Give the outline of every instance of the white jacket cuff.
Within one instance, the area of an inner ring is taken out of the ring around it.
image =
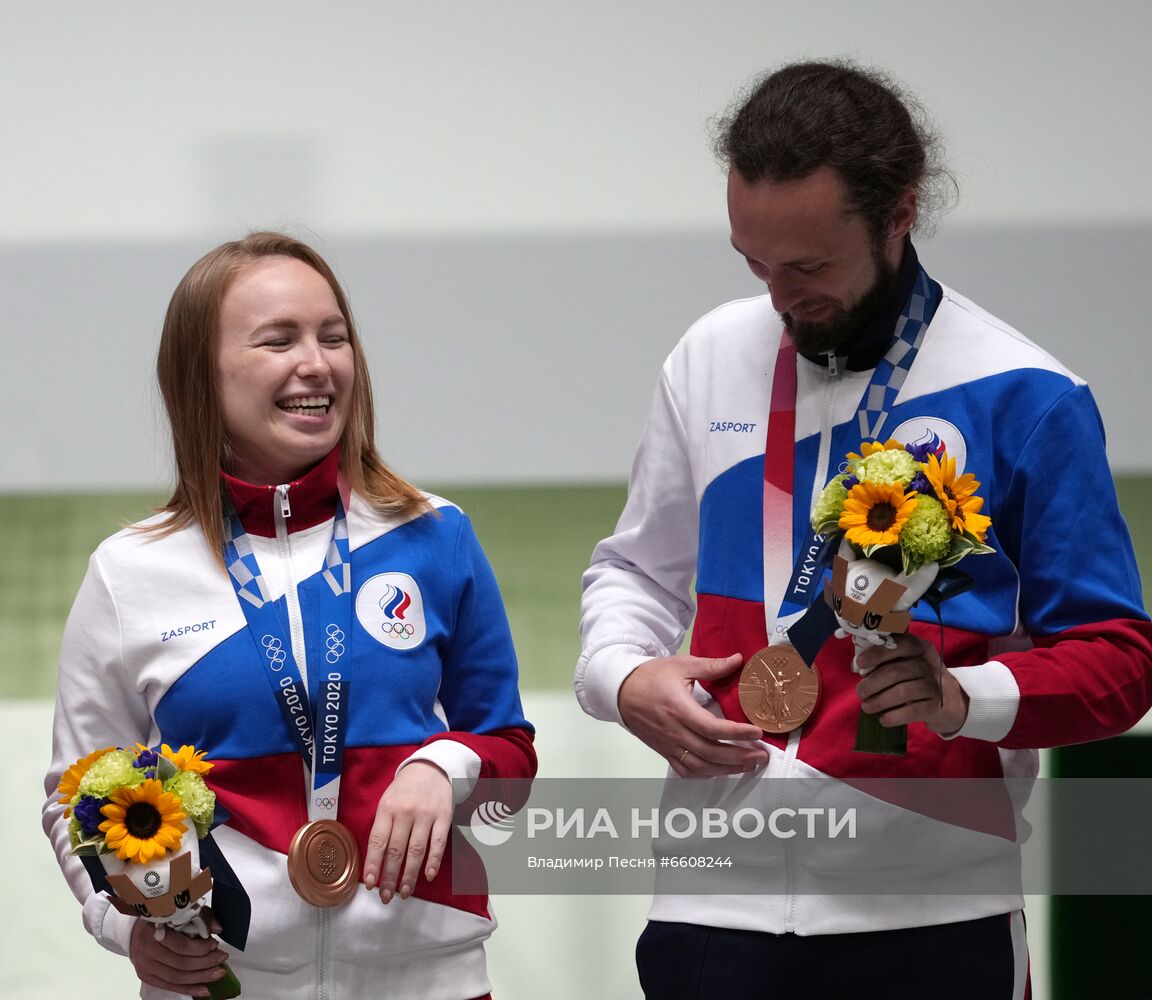
[[[578,675],[574,686],[579,703],[585,712],[597,719],[623,724],[618,705],[619,690],[625,680],[638,666],[654,658],[654,654],[637,645],[627,644],[618,644],[602,648],[591,655]]]
[[[128,955],[132,930],[138,918],[123,914],[110,904],[108,897],[102,893],[94,893],[84,902],[83,917],[86,929],[107,950],[124,956]]]
[[[981,665],[949,668],[949,672],[960,684],[969,698],[969,710],[964,724],[957,732],[947,735],[948,740],[960,736],[996,743],[1003,739],[1012,728],[1018,711],[1020,696],[1018,684],[1008,667],[998,661],[990,661]]]
[[[481,767],[481,758],[472,749],[461,743],[445,739],[432,742],[420,748],[403,761],[397,769],[397,773],[410,763],[421,760],[434,764],[444,772],[452,784],[454,802],[458,804],[464,801],[472,792],[479,778]]]

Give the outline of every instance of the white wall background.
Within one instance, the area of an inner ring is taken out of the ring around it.
[[[345,277],[375,368],[385,454],[421,482],[622,479],[661,358],[694,317],[722,299],[756,290],[727,246],[722,174],[709,153],[705,125],[757,71],[785,59],[842,54],[887,67],[919,94],[942,128],[963,196],[921,255],[932,270],[1051,349],[1097,387],[1117,469],[1152,468],[1143,440],[1149,404],[1132,372],[1147,363],[1141,302],[1152,241],[1152,131],[1148,127],[1150,3],[1116,0],[1093,6],[1037,0],[893,0],[878,6],[843,0],[719,0],[697,3],[520,0],[308,3],[297,0],[180,3],[0,0],[0,391],[11,415],[0,431],[0,489],[132,486],[164,482],[166,443],[149,374],[164,305],[181,272],[204,250],[253,226],[280,225],[314,235]]]

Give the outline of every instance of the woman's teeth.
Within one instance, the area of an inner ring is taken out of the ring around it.
[[[315,415],[326,413],[330,407],[332,400],[330,396],[312,396],[281,401],[276,404],[281,409],[291,413]]]

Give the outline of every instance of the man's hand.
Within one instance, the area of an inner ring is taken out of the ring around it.
[[[156,940],[156,925],[138,918],[130,934],[129,957],[141,982],[177,994],[196,996],[209,996],[205,984],[221,978],[226,974],[221,967],[228,957],[215,937],[204,938],[192,937],[170,929],[164,931],[162,940]],[[221,931],[220,925],[206,908],[201,913],[210,932],[215,935]]]
[[[379,802],[364,864],[364,883],[370,889],[379,884],[381,902],[387,904],[397,892],[403,898],[409,897],[414,889],[422,863],[426,877],[430,880],[434,878],[442,861],[451,827],[453,807],[451,782],[440,768],[428,761],[416,760],[400,769]]]
[[[754,746],[734,746],[725,741],[760,741],[763,734],[757,726],[718,718],[697,703],[692,694],[694,681],[715,679],[728,675],[741,666],[743,659],[738,653],[725,658],[713,659],[682,655],[650,660],[642,664],[627,677],[620,688],[618,703],[623,721],[636,736],[666,759],[676,774],[684,778],[717,776],[751,771],[766,764],[769,756],[766,748]]]
[[[943,666],[939,654],[932,644],[916,636],[906,634],[894,636],[895,648],[873,646],[857,654],[857,664],[867,675],[856,687],[864,712],[876,715],[883,726],[892,727],[913,722],[923,722],[934,732],[950,735],[963,726],[968,714],[969,699],[960,684]]]

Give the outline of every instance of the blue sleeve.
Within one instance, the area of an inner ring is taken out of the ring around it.
[[[454,556],[454,591],[456,602],[451,641],[444,660],[439,700],[445,711],[450,730],[479,733],[510,727],[532,729],[524,716],[518,690],[518,667],[509,624],[495,576],[467,517],[461,516]]]
[[[1025,630],[1033,636],[1049,636],[1079,625],[1118,619],[1146,619],[1138,570],[1126,524],[1121,516],[1105,449],[1103,424],[1089,389],[1081,384],[1061,395],[1039,419],[1018,452],[996,523],[997,535],[1020,574],[1020,617]]]

